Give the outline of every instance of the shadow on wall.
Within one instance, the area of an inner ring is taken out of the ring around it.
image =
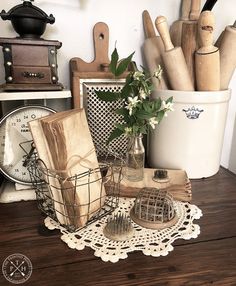
[[[229,166],[229,170],[236,174],[236,116],[235,114],[234,125],[232,140],[231,149],[230,153]]]

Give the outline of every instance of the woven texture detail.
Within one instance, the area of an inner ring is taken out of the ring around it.
[[[135,251],[142,251],[144,255],[149,255],[154,257],[165,256],[174,249],[172,243],[179,238],[187,240],[192,238],[196,238],[200,233],[200,226],[193,223],[194,219],[199,219],[202,215],[201,210],[195,205],[178,201],[174,201],[174,206],[178,219],[177,223],[173,226],[162,230],[154,230],[143,228],[132,221],[135,231],[133,236],[130,240],[124,241],[111,241],[103,235],[103,229],[105,226],[107,221],[108,215],[90,225],[85,228],[73,233],[70,233],[56,222],[48,217],[45,220],[45,226],[49,229],[59,229],[62,234],[61,238],[70,248],[80,250],[84,249],[86,246],[91,248],[95,251],[94,255],[101,258],[105,262],[109,261],[114,263],[122,259],[128,258],[128,253]],[[113,213],[123,213],[129,215],[131,209],[134,204],[134,199],[126,198],[120,198],[119,204],[118,208]]]

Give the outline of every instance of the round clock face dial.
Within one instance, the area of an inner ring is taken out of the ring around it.
[[[2,172],[6,177],[15,182],[25,184],[31,184],[30,176],[27,167],[23,167],[23,163],[28,153],[30,152],[32,144],[32,138],[30,130],[28,124],[29,121],[46,116],[50,114],[56,112],[49,108],[42,106],[25,106],[16,109],[12,111],[3,117],[0,122],[0,168]]]

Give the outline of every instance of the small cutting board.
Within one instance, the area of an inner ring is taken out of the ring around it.
[[[77,57],[70,60],[72,61],[76,59],[77,67],[78,71],[85,72],[89,71],[89,72],[93,71],[93,72],[102,70],[103,65],[108,65],[110,62],[108,55],[109,41],[109,29],[107,24],[103,22],[100,22],[96,23],[93,29],[94,54],[94,59],[91,63],[86,62],[82,59]]]

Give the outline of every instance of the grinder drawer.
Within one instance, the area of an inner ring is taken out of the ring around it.
[[[53,83],[57,81],[57,79],[54,75],[52,79],[52,75],[50,67],[40,67],[22,66],[16,66],[12,67],[12,83]]]

